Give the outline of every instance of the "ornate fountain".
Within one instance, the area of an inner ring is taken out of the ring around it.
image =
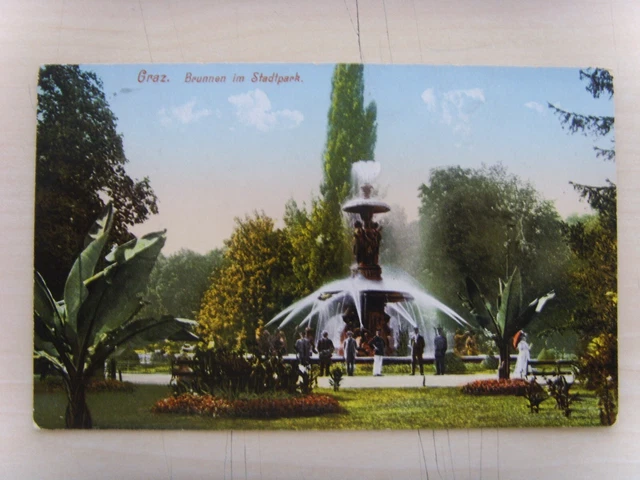
[[[461,325],[468,326],[467,322],[452,310],[428,294],[407,273],[395,271],[383,277],[379,259],[379,252],[382,239],[381,227],[374,219],[374,215],[390,212],[389,204],[372,197],[374,188],[371,183],[380,171],[379,163],[362,161],[354,164],[354,185],[358,186],[361,194],[343,204],[343,211],[351,215],[351,223],[353,227],[353,252],[355,263],[351,267],[351,277],[326,284],[310,295],[298,301],[274,317],[266,326],[278,323],[280,328],[293,321],[298,321],[298,328],[310,327],[315,323],[316,331],[327,330],[335,345],[341,345],[347,331],[352,331],[364,340],[379,329],[387,341],[387,355],[393,354],[397,349],[401,331],[418,326],[427,338],[427,346],[433,329],[437,323],[436,312],[441,311]]]

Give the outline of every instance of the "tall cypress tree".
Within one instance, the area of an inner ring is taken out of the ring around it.
[[[328,280],[344,275],[350,260],[349,238],[346,233],[341,207],[351,192],[351,166],[354,162],[365,159],[373,159],[376,140],[376,106],[373,101],[364,107],[364,69],[362,65],[340,64],[335,67],[332,81],[331,104],[328,114],[327,141],[323,157],[324,178],[320,187],[321,197],[313,200],[310,213],[293,202],[288,204],[285,220],[293,251],[293,268],[298,288],[295,294],[300,297],[308,294]]]
[[[327,142],[324,154],[324,180],[321,190],[324,202],[332,208],[339,208],[340,204],[348,197],[351,187],[351,165],[356,161],[373,159],[376,140],[376,120],[377,110],[374,101],[364,107],[364,69],[362,64],[340,64],[335,67],[332,84],[331,104],[328,115]]]
[[[349,257],[348,243],[342,218],[341,205],[349,197],[351,189],[351,167],[354,162],[373,159],[376,140],[376,123],[377,109],[375,103],[371,101],[365,108],[364,101],[364,67],[360,64],[339,64],[335,68],[332,80],[331,104],[328,115],[327,140],[324,155],[324,180],[321,186],[322,198],[319,215],[323,235],[317,247],[322,250],[317,257],[321,260],[325,278],[330,278],[343,274]]]

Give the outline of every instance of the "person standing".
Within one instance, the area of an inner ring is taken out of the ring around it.
[[[329,332],[325,331],[322,333],[322,337],[318,343],[319,358],[320,368],[320,376],[329,375],[329,371],[331,366],[331,357],[334,350],[334,346],[332,340],[328,338],[328,333]]]
[[[446,338],[443,334],[443,329],[439,327],[434,341],[435,353],[435,357],[436,375],[445,375],[445,356],[447,349],[447,342]]]
[[[385,350],[386,345],[384,340],[381,336],[381,330],[378,329],[375,336],[369,342],[369,346],[373,347],[374,353],[373,376],[382,376],[382,372],[383,358]]]
[[[357,350],[357,342],[353,337],[353,333],[350,331],[347,332],[347,337],[344,342],[343,347],[347,371],[347,376],[353,376],[354,372],[356,352]]]
[[[419,365],[420,375],[424,375],[423,364],[423,357],[425,346],[425,341],[423,336],[419,332],[419,327],[414,327],[414,333],[411,338],[411,353],[412,357],[411,364],[411,375],[415,375],[416,365],[417,363]]]
[[[300,332],[298,341],[296,341],[295,348],[296,353],[299,364],[306,367],[310,364],[311,354],[311,345],[304,332]]]
[[[530,361],[530,349],[533,346],[527,343],[527,335],[522,331],[517,332],[513,340],[514,346],[517,346],[518,354],[514,371],[513,378],[525,378],[527,374],[529,359]]]
[[[274,351],[277,356],[281,357],[287,354],[287,346],[286,337],[284,331],[280,330],[278,333],[274,342]]]

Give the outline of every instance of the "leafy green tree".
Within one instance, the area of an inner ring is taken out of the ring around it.
[[[36,154],[35,262],[36,268],[48,281],[49,288],[57,296],[62,294],[66,278],[78,251],[82,249],[84,236],[104,207],[106,201],[112,202],[115,208],[112,243],[123,243],[131,239],[128,227],[143,222],[150,214],[157,213],[156,197],[147,177],[140,181],[131,179],[125,172],[126,159],[121,135],[116,130],[116,119],[105,97],[101,80],[93,72],[82,70],[76,65],[51,65],[40,68],[38,99]]]
[[[364,66],[359,64],[337,64],[332,79],[331,105],[328,113],[327,140],[323,157],[323,182],[320,187],[321,197],[313,200],[310,211],[299,207],[293,202],[288,203],[285,215],[288,235],[292,243],[294,263],[293,267],[300,286],[297,292],[301,295],[308,294],[327,280],[346,274],[351,257],[349,240],[343,218],[342,204],[352,193],[351,165],[358,160],[373,160],[377,127],[376,121],[377,109],[374,101],[365,106],[364,97]]]
[[[199,311],[203,296],[210,284],[209,279],[213,272],[222,265],[223,254],[222,250],[214,250],[204,255],[189,250],[183,249],[168,257],[159,256],[158,261],[150,276],[146,297],[150,304],[142,310],[141,314],[147,316],[155,316],[168,314],[183,318],[195,318]]]
[[[516,265],[523,277],[522,289],[524,298],[534,297],[541,291],[555,290],[559,298],[565,298],[569,252],[563,237],[563,224],[553,204],[542,199],[535,189],[499,165],[475,170],[452,167],[432,170],[429,182],[420,187],[421,206],[420,215],[423,244],[423,272],[421,277],[432,293],[449,305],[459,305],[457,294],[465,289],[465,278],[471,277],[489,297],[498,297],[496,278],[506,278]],[[568,307],[561,302],[553,306],[558,317]]]
[[[91,414],[86,402],[86,384],[92,376],[103,369],[107,358],[120,346],[166,338],[186,326],[191,326],[192,322],[179,320],[169,316],[158,318],[136,318],[143,305],[141,297],[157,257],[166,240],[165,232],[153,233],[116,247],[105,257],[106,267],[97,273],[96,270],[114,224],[113,206],[109,205],[94,224],[86,238],[85,247],[74,263],[65,283],[63,301],[56,301],[41,275],[36,273],[34,291],[35,336],[34,357],[48,362],[62,377],[66,390],[68,402],[65,419],[67,428],[92,428]]]
[[[617,195],[617,186],[608,180],[606,185],[598,186],[574,184],[575,188],[597,214],[571,223],[567,229],[567,239],[576,261],[571,272],[571,285],[576,304],[571,316],[570,325],[582,337],[583,345],[580,361],[581,374],[588,387],[594,389],[598,395],[602,424],[612,424],[616,419],[618,379],[617,363],[617,219],[616,215]],[[597,156],[611,161],[615,161],[614,136],[614,117],[588,115],[564,111],[549,103],[550,108],[557,114],[563,127],[571,134],[577,133],[602,139],[610,139],[611,148],[594,147]],[[605,94],[612,100],[614,92],[612,75],[605,69],[589,69],[580,71],[580,79],[587,82],[586,89],[595,99]]]
[[[255,335],[257,330],[271,319],[275,314],[293,301],[293,274],[291,266],[291,244],[283,231],[275,228],[273,220],[263,214],[256,213],[253,217],[247,217],[243,220],[236,219],[236,226],[229,240],[225,242],[224,260],[221,268],[215,270],[211,278],[211,284],[204,296],[198,318],[199,325],[198,334],[206,341],[214,340],[220,346],[243,348],[255,343]]]

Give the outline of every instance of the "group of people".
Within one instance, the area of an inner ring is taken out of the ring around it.
[[[411,375],[415,375],[416,367],[419,366],[420,375],[424,375],[423,364],[424,360],[423,356],[426,344],[424,338],[420,333],[418,328],[416,327],[411,338]],[[442,328],[437,328],[434,340],[434,361],[436,369],[436,375],[445,375],[445,355],[448,347],[447,340]]]
[[[320,370],[319,376],[330,375],[331,360],[335,347],[333,342],[328,336],[328,332],[324,331],[321,338],[315,348],[311,332],[308,328],[305,332],[300,332],[299,337],[295,345],[296,356],[300,365],[306,368],[311,362],[312,353],[318,354]],[[415,375],[416,369],[419,368],[420,375],[424,375],[424,353],[426,346],[424,337],[416,326],[411,339],[411,375]],[[373,354],[373,376],[382,376],[383,359],[387,345],[379,328],[374,337],[366,340],[366,345]],[[364,345],[358,345],[352,331],[348,331],[342,346],[348,376],[353,376],[355,368],[355,361],[358,350],[364,349]],[[446,338],[442,329],[438,327],[434,342],[434,351],[436,375],[445,375],[445,355],[448,347]]]
[[[312,354],[315,353],[319,355],[320,376],[329,375],[333,355],[335,348],[333,341],[328,337],[328,332],[324,331],[316,349],[310,328],[301,333],[295,345],[296,355],[301,366],[306,367],[310,365]],[[513,376],[517,378],[524,378],[527,373],[527,367],[530,357],[531,345],[527,343],[527,335],[520,330],[513,338],[513,346],[519,351]],[[415,375],[417,369],[419,369],[420,375],[424,375],[424,353],[426,346],[425,338],[416,326],[410,340],[411,354],[411,375]],[[366,340],[366,345],[373,354],[373,376],[382,376],[383,358],[385,354],[386,344],[381,330],[376,330],[375,337]],[[364,348],[355,339],[352,331],[347,331],[342,347],[348,376],[354,376],[356,353]],[[437,328],[434,340],[434,359],[436,375],[445,375],[445,357],[448,347],[447,340],[442,328]],[[280,332],[283,342],[285,336]]]

